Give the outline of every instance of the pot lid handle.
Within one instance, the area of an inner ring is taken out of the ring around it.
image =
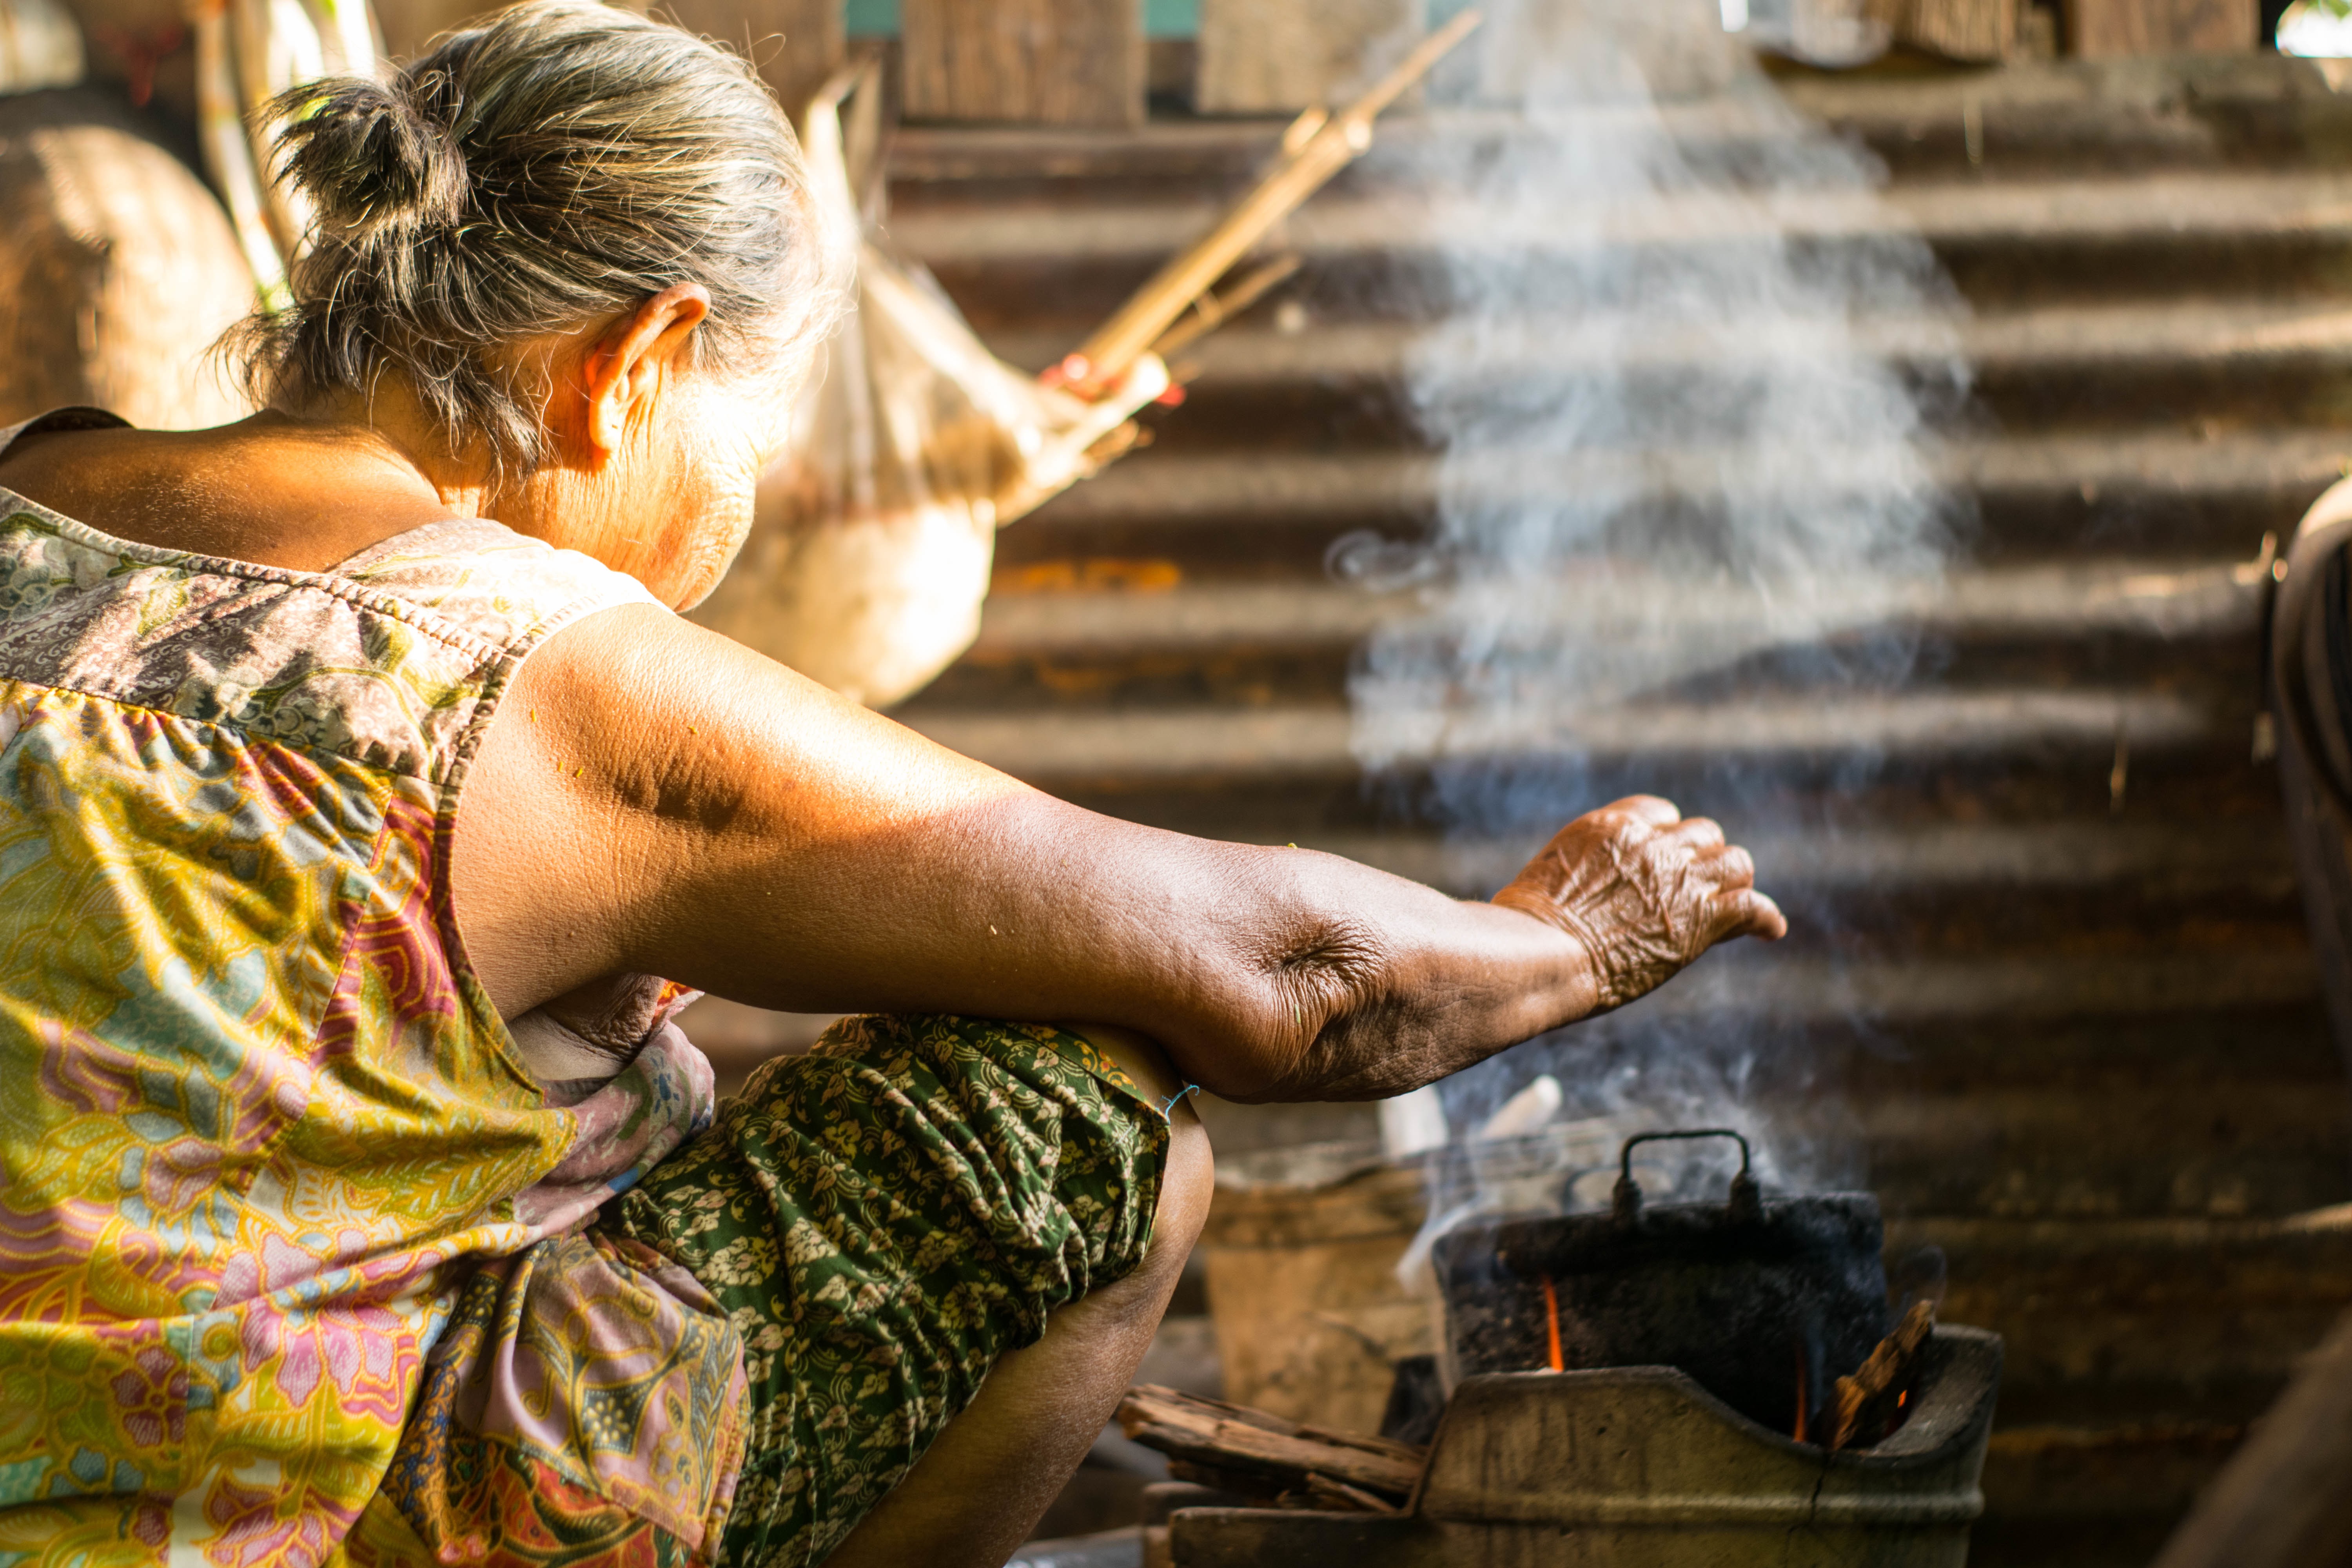
[[[1636,1146],[1648,1142],[1685,1141],[1712,1138],[1730,1138],[1738,1143],[1741,1152],[1740,1169],[1730,1184],[1726,1205],[1727,1216],[1737,1219],[1753,1219],[1760,1215],[1760,1191],[1751,1173],[1752,1152],[1748,1142],[1741,1132],[1726,1127],[1693,1130],[1644,1131],[1628,1138],[1621,1148],[1621,1174],[1612,1193],[1612,1215],[1619,1223],[1629,1223],[1639,1215],[1643,1197],[1632,1174],[1632,1154]]]

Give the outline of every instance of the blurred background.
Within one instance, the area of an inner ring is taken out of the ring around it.
[[[1207,836],[1340,851],[1470,897],[1491,893],[1558,820],[1637,788],[1723,817],[1797,922],[1780,947],[1727,953],[1624,1014],[1516,1051],[1411,1106],[1203,1106],[1221,1159],[1218,1213],[1143,1377],[1347,1428],[1377,1426],[1397,1363],[1431,1348],[1430,1310],[1395,1267],[1431,1214],[1439,1151],[1489,1148],[1600,1205],[1618,1136],[1639,1126],[1726,1121],[1749,1131],[1779,1190],[1874,1189],[1896,1250],[1943,1249],[1948,1318],[1999,1330],[2009,1349],[1974,1562],[2143,1563],[2352,1294],[2350,1101],[2297,885],[2259,657],[2273,562],[2306,505],[2352,467],[2352,32],[2333,0],[1507,0],[1383,114],[1368,151],[1248,247],[1261,291],[1192,307],[1196,335],[1157,336],[1170,376],[1092,416],[1065,399],[1070,461],[1019,492],[967,486],[925,449],[898,502],[808,500],[810,470],[847,462],[840,425],[814,421],[713,620],[954,747],[1100,811]],[[922,399],[967,341],[1021,386],[1084,384],[1073,352],[1260,177],[1459,9],[1397,0],[678,0],[661,13],[748,52],[795,116],[833,83],[838,160],[873,273],[922,306],[914,371],[886,371],[875,289],[834,354]],[[248,112],[275,85],[409,55],[477,8],[466,0],[0,0],[0,423],[88,402],[155,426],[201,426],[247,411],[209,345],[278,285],[301,216],[276,208]],[[1109,1434],[1042,1530],[1062,1537],[1132,1522],[1160,1459]],[[731,1078],[825,1025],[710,999],[688,1025]],[[1710,1192],[1716,1167],[1652,1177]]]

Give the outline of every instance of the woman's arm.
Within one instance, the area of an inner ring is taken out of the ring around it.
[[[604,612],[557,635],[524,666],[468,774],[453,868],[457,913],[476,970],[508,1016],[615,973],[658,973],[752,1005],[802,1011],[940,1010],[1010,1018],[1104,1021],[1157,1038],[1190,1079],[1228,1099],[1349,1099],[1392,1094],[1454,1071],[1532,1034],[1632,1000],[1721,939],[1783,931],[1780,911],[1752,889],[1749,861],[1705,821],[1680,822],[1665,802],[1635,798],[1572,823],[1496,902],[1462,901],[1330,855],[1217,843],[1125,823],[1059,802],[854,705],[739,646],[649,607]]]

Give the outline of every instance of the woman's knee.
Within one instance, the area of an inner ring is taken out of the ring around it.
[[[1207,1132],[1194,1109],[1188,1088],[1156,1041],[1133,1031],[1110,1026],[1081,1024],[1066,1026],[1118,1066],[1169,1118],[1169,1135],[1150,1243],[1139,1274],[1170,1270],[1180,1272],[1204,1223],[1213,1188],[1213,1158]],[[1172,1272],[1167,1281],[1172,1292]]]
[[[1213,1193],[1213,1157],[1207,1131],[1189,1103],[1179,1103],[1171,1113],[1168,1143],[1151,1237],[1143,1268],[1156,1276],[1165,1273],[1166,1294],[1171,1294],[1204,1225]]]

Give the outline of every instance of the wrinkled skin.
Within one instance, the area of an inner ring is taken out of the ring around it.
[[[1636,795],[1588,814],[1565,826],[1493,900],[1557,926],[1582,946],[1593,969],[1596,1013],[1622,1006],[1664,983],[1715,943],[1741,934],[1775,935],[1785,926],[1769,917],[1752,886],[1755,866],[1745,850],[1727,843],[1719,826],[1706,818],[1682,819],[1671,802]]]

